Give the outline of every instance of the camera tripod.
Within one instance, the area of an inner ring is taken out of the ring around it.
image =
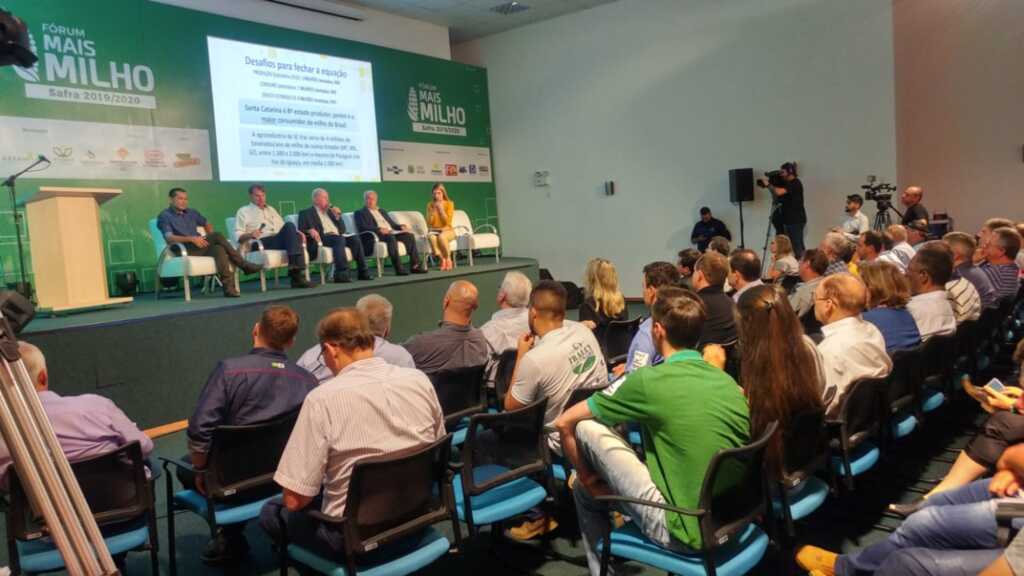
[[[895,212],[898,217],[902,219],[902,215],[889,203],[884,204],[878,203],[876,204],[877,210],[872,228],[872,229],[879,232],[885,232],[888,227],[893,223],[891,218],[890,211]]]

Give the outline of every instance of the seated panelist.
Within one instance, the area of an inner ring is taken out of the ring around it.
[[[341,217],[341,210],[331,204],[328,192],[322,188],[316,188],[312,194],[312,206],[300,212],[298,216],[298,229],[313,242],[307,242],[307,250],[311,260],[317,257],[317,242],[332,249],[334,261],[334,282],[342,283],[349,282],[349,264],[346,252],[346,247],[350,249],[357,265],[359,280],[371,280],[366,264],[363,247],[356,236],[344,236],[347,232]]]
[[[379,208],[377,192],[368,189],[364,194],[364,207],[354,213],[355,223],[360,233],[369,232],[376,234],[379,240],[387,245],[388,254],[391,259],[397,275],[407,275],[408,271],[404,269],[399,256],[398,247],[399,241],[403,244],[409,257],[413,273],[427,273],[427,268],[421,264],[414,236],[407,225],[401,225],[396,222],[387,211]],[[374,247],[372,238],[368,235],[362,235],[361,240],[363,244],[364,252],[373,252]]]
[[[250,240],[259,240],[265,249],[286,251],[288,255],[288,269],[292,288],[308,288],[312,286],[305,278],[304,274],[306,266],[303,251],[304,235],[292,224],[285,221],[276,210],[266,202],[266,191],[261,184],[253,184],[248,188],[250,203],[238,209],[236,213],[235,231],[240,245]]]

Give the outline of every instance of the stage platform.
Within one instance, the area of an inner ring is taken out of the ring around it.
[[[300,327],[295,346],[288,353],[294,359],[315,342],[316,322],[331,308],[353,305],[363,294],[380,293],[390,300],[395,308],[391,340],[400,343],[412,335],[435,327],[440,319],[442,296],[451,282],[459,278],[473,282],[480,290],[480,307],[473,319],[480,326],[496,310],[495,295],[506,271],[519,270],[536,282],[538,274],[537,260],[522,258],[503,258],[498,265],[485,255],[472,267],[462,265],[450,272],[431,271],[426,275],[395,276],[389,269],[382,278],[345,284],[328,284],[305,290],[292,290],[284,276],[276,289],[268,279],[268,292],[260,293],[258,281],[242,283],[242,298],[227,299],[218,294],[200,295],[194,290],[192,302],[186,303],[181,292],[162,293],[158,301],[152,293],[138,295],[132,305],[65,316],[35,318],[21,334],[22,338],[40,347],[46,355],[52,390],[64,395],[96,393],[110,398],[144,429],[187,418],[209,373],[221,358],[247,353],[251,345],[251,330],[265,305],[286,303],[300,314]]]

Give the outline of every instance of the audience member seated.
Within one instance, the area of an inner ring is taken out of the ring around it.
[[[240,247],[253,240],[259,240],[265,250],[285,250],[288,255],[288,271],[292,288],[308,288],[314,286],[305,279],[306,262],[304,252],[305,236],[290,222],[285,222],[275,208],[267,203],[266,192],[261,184],[253,184],[248,188],[250,203],[238,209],[235,216],[235,236]]]
[[[816,249],[810,249],[805,251],[800,261],[799,272],[802,283],[797,286],[793,294],[789,296],[790,305],[799,318],[814,310],[814,296],[816,288],[823,278],[828,266],[828,260],[824,253]]]
[[[770,245],[770,249],[772,257],[771,265],[767,275],[772,281],[779,281],[784,278],[792,276],[799,276],[799,264],[794,254],[791,240],[786,235],[780,234],[773,239]]]
[[[847,217],[842,224],[839,230],[849,242],[857,242],[860,236],[865,232],[871,229],[870,221],[866,215],[861,211],[864,200],[860,194],[847,195],[846,202],[846,209]]]
[[[416,368],[415,364],[411,355],[405,348],[389,341],[393,314],[393,305],[384,297],[378,294],[369,294],[357,300],[356,307],[366,318],[375,337],[374,350],[374,355],[381,358],[391,365],[408,368]],[[296,364],[312,373],[320,383],[331,378],[333,374],[326,364],[319,344],[316,344],[304,352]]]
[[[579,311],[579,320],[592,330],[603,329],[613,320],[617,321],[626,320],[628,315],[624,298],[619,288],[619,283],[616,269],[610,261],[602,258],[594,258],[588,262],[585,273],[584,284],[584,299]]]
[[[573,492],[590,573],[595,576],[601,573],[597,542],[604,537],[609,522],[608,507],[594,499],[608,493],[692,509],[697,506],[703,479],[712,456],[719,450],[746,445],[751,434],[747,401],[733,379],[720,369],[705,362],[696,348],[703,330],[704,308],[694,293],[673,286],[659,289],[652,311],[654,340],[666,362],[635,371],[611,394],[594,394],[589,400],[569,408],[556,422],[565,454],[577,472]],[[653,507],[624,505],[616,508],[631,519],[647,538],[667,549],[683,552],[699,546],[702,540],[697,518],[682,516]],[[646,464],[610,426],[633,421],[641,425],[646,457]]]
[[[99,395],[89,394],[62,397],[48,388],[50,384],[45,357],[39,348],[25,341],[18,341],[18,351],[38,394],[40,402],[60,446],[71,463],[105,453],[138,440],[144,456],[148,456],[153,450],[153,442],[110,400]],[[12,454],[0,437],[0,485],[5,491],[8,486],[8,471],[13,463]]]
[[[783,291],[773,286],[760,286],[747,291],[739,300],[737,308],[740,343],[743,351],[740,372],[743,376],[743,388],[748,401],[752,430],[764,430],[773,420],[779,423],[780,431],[774,435],[767,449],[767,462],[769,470],[776,474],[781,472],[784,459],[783,437],[785,430],[795,415],[815,409],[823,409],[822,399],[825,383],[821,358],[814,342],[804,334],[797,317],[793,312]]]
[[[959,453],[957,458],[940,482],[924,496],[906,504],[890,504],[889,510],[906,517],[921,508],[925,500],[935,494],[964,486],[994,470],[999,459],[1008,447],[1024,441],[1024,402],[1020,387],[1006,386],[1004,393],[1000,394],[983,387],[975,387],[965,377],[963,384],[965,391],[981,403],[982,407],[991,414],[975,435]],[[1013,360],[1019,367],[1024,363],[1024,340],[1017,345]],[[1024,385],[1024,371],[1018,378],[1018,385]]]
[[[292,346],[299,324],[299,316],[288,306],[271,306],[265,310],[252,331],[253,348],[248,355],[221,360],[209,377],[187,426],[188,454],[183,459],[199,471],[205,468],[214,430],[221,425],[244,425],[265,422],[294,411],[300,407],[307,394],[319,384],[314,376],[288,359],[285,351]],[[211,541],[203,555],[204,562],[217,563],[244,556],[249,547],[243,534],[245,523],[222,527],[215,540]],[[178,468],[178,478],[184,487],[206,493],[203,479],[182,468]]]
[[[653,324],[653,318],[649,316],[640,324],[638,331],[631,342],[628,350],[626,363],[615,367],[613,371],[616,376],[620,376],[625,372],[629,372],[645,366],[659,363],[662,359],[654,343],[651,331]],[[643,300],[649,311],[653,305],[658,289],[664,286],[677,285],[679,276],[676,268],[666,262],[652,262],[644,267],[642,279]]]
[[[1014,228],[1014,222],[1005,218],[990,218],[984,223],[977,236],[977,247],[973,259],[976,265],[983,263],[987,258],[988,245],[993,235],[994,230],[1001,228]]]
[[[820,244],[819,249],[827,258],[829,263],[824,275],[825,277],[839,273],[845,273],[849,272],[849,268],[843,257],[848,243],[844,236],[840,233],[834,232],[828,232]]]
[[[893,250],[895,243],[891,235],[887,231],[881,233],[883,250],[879,255],[879,260],[891,262],[898,267],[901,272],[905,273],[906,267],[899,255],[895,252]]]
[[[708,246],[708,249],[704,252],[712,251],[716,252],[728,258],[732,251],[730,240],[724,237],[718,236],[712,239]]]
[[[368,189],[364,194],[364,207],[354,212],[353,216],[358,232],[373,232],[377,237],[379,241],[386,244],[388,256],[391,260],[396,275],[403,276],[409,273],[402,264],[399,254],[398,244],[402,243],[409,258],[412,273],[427,273],[427,268],[422,262],[418,251],[415,237],[408,225],[397,223],[387,210],[379,207],[379,198],[377,192]],[[368,234],[359,234],[363,245],[364,254],[373,254],[375,249],[372,237]]]
[[[950,277],[945,286],[945,290],[954,314],[955,321],[958,326],[965,321],[975,321],[979,319],[982,309],[981,299],[977,290],[971,282],[956,273],[956,256],[948,242],[942,241],[933,241],[924,245],[948,253],[952,266]]]
[[[545,421],[549,433],[548,445],[557,455],[562,453],[557,433],[553,427],[554,421],[561,413],[571,393],[576,390],[603,387],[607,382],[607,368],[599,346],[592,332],[580,323],[565,323],[566,292],[559,282],[546,280],[540,282],[531,292],[528,311],[529,329],[521,334],[517,343],[517,356],[510,389],[504,400],[504,409],[516,410],[542,398],[548,399]]]
[[[867,309],[862,316],[864,320],[876,326],[883,336],[887,353],[892,354],[895,350],[912,348],[921,343],[921,336],[916,321],[906,307],[911,297],[909,280],[895,265],[889,262],[876,261],[862,264],[860,268],[860,276],[866,287],[868,296]]]
[[[822,358],[826,381],[825,397],[829,416],[834,416],[848,387],[856,381],[865,378],[881,378],[887,376],[892,368],[892,362],[886,351],[884,338],[878,328],[861,317],[867,299],[866,288],[861,280],[851,274],[836,274],[821,281],[815,292],[815,316],[822,325],[823,339],[818,345]]]
[[[907,308],[914,318],[923,342],[935,335],[947,335],[954,334],[956,330],[956,321],[945,286],[952,274],[952,257],[948,247],[937,241],[921,245],[911,263],[908,272],[912,296]]]
[[[438,329],[412,337],[403,346],[410,353],[417,368],[428,374],[432,374],[444,370],[455,370],[468,367],[486,365],[490,358],[489,346],[486,339],[480,330],[472,326],[472,315],[478,306],[478,291],[475,285],[468,281],[458,279],[449,286],[442,303],[442,322]]]
[[[365,317],[356,308],[334,310],[320,322],[317,331],[326,363],[335,376],[312,391],[306,399],[273,479],[283,488],[282,496],[269,501],[261,511],[260,524],[276,543],[281,541],[283,531],[287,530],[289,541],[327,558],[344,558],[344,544],[341,532],[326,530],[306,512],[307,508],[318,509],[330,517],[344,517],[348,487],[354,463],[363,458],[386,455],[435,442],[445,435],[443,414],[432,383],[422,372],[389,364],[374,354],[374,336]]]
[[[680,277],[680,286],[685,288],[692,289],[692,276],[694,272],[696,261],[701,257],[701,252],[691,248],[679,251],[677,261],[677,267]]]
[[[498,291],[496,298],[498,309],[480,329],[488,343],[491,354],[498,355],[506,350],[516,348],[519,337],[529,330],[528,315],[528,307],[532,286],[530,279],[523,273],[516,271],[511,271],[506,274]]]
[[[951,248],[954,261],[953,279],[963,278],[969,281],[977,291],[982,308],[988,308],[997,306],[997,295],[989,277],[981,269],[974,265],[972,258],[977,247],[974,238],[968,234],[961,232],[950,232],[943,237],[943,241]]]
[[[995,476],[973,482],[963,487],[933,495],[918,511],[912,514],[892,533],[885,539],[853,553],[840,555],[812,546],[805,546],[798,551],[796,559],[799,565],[813,574],[848,576],[872,573],[876,576],[895,576],[916,575],[947,576],[977,574],[1002,556],[994,500],[1007,498],[1021,502],[1020,483],[1024,481],[1024,445],[1018,444],[1006,451],[999,461]]]
[[[905,226],[907,230],[907,241],[915,250],[920,246],[929,240],[930,232],[928,228],[928,224],[926,220],[915,220]]]
[[[899,224],[892,224],[887,229],[887,233],[892,239],[893,245],[891,249],[892,255],[898,259],[903,269],[906,270],[909,266],[911,260],[915,254],[915,250],[907,241],[908,237],[906,228]]]
[[[761,262],[754,250],[742,249],[733,253],[729,260],[730,272],[728,277],[730,285],[736,290],[732,297],[735,303],[745,291],[763,284],[761,277]]]
[[[1018,266],[1022,271],[1022,274],[1024,274],[1024,250],[1019,250],[1015,261]],[[1024,222],[1019,222],[1015,224],[1014,228],[1018,235],[1024,238]]]
[[[1015,260],[1021,246],[1021,238],[1016,231],[1010,228],[1003,227],[993,230],[985,252],[985,262],[979,267],[987,275],[995,290],[998,300],[1014,299],[1018,292],[1020,271]]]
[[[737,336],[734,314],[735,303],[724,291],[724,285],[728,272],[728,263],[726,257],[710,249],[697,261],[693,278],[693,287],[705,306],[705,313],[700,340],[701,347],[707,344],[717,344],[724,345],[736,342]]]
[[[882,234],[873,230],[868,230],[860,235],[857,240],[856,253],[860,265],[877,261],[883,251],[884,240]]]

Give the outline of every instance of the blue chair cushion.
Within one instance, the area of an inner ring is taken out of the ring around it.
[[[277,495],[273,495],[250,502],[233,504],[217,504],[214,514],[217,525],[229,525],[247,522],[258,517],[264,504]],[[204,496],[193,490],[183,490],[174,494],[173,498],[175,506],[192,512],[205,518],[207,513],[207,501]]]
[[[22,571],[28,573],[48,572],[58,570],[65,566],[62,556],[50,538],[36,540],[16,542]],[[104,538],[111,555],[116,555],[145,546],[149,541],[149,534],[147,526],[143,526],[116,533]]]
[[[553,478],[563,482],[567,481],[568,473],[567,466],[561,463],[554,462],[551,466],[551,471]]]
[[[913,432],[917,427],[918,422],[916,417],[912,414],[908,413],[907,414],[897,415],[895,417],[891,422],[891,433],[894,439],[899,439],[904,438]]]
[[[465,443],[466,436],[468,431],[468,427],[466,428],[461,428],[455,431],[452,435],[451,444],[454,446],[460,446]]]
[[[930,412],[942,406],[945,402],[945,396],[941,391],[926,389],[922,391],[923,397],[921,408],[922,412]]]
[[[865,442],[854,448],[850,455],[850,463],[853,475],[857,476],[872,468],[878,461],[880,456],[880,452],[878,448],[869,442]],[[832,463],[835,470],[838,474],[845,476],[846,473],[840,456],[832,456]]]
[[[432,527],[415,536],[374,551],[372,563],[364,564],[357,562],[357,574],[361,576],[400,576],[417,572],[447,553],[450,548],[450,541]],[[350,576],[343,560],[338,562],[324,558],[296,544],[292,544],[288,546],[289,558],[327,576]]]
[[[685,554],[674,552],[661,547],[645,537],[634,523],[630,522],[621,528],[613,531],[611,537],[611,555],[624,559],[636,561],[680,576],[704,576],[706,572],[701,555],[697,553]],[[750,572],[762,559],[768,546],[769,540],[766,534],[759,528],[752,524],[741,534],[733,544],[716,551],[714,557],[716,572],[719,576],[739,576]],[[599,553],[603,550],[604,542],[600,540],[596,547]]]
[[[790,507],[790,516],[795,521],[808,516],[820,507],[828,497],[829,489],[828,484],[819,478],[812,476],[796,486],[788,490],[787,494]],[[781,517],[781,501],[776,498],[773,502],[773,508],[776,512],[777,516]]]
[[[542,502],[547,494],[545,488],[530,478],[521,477],[493,488],[470,499],[474,524],[480,525],[491,524],[525,512]],[[508,471],[508,468],[496,465],[482,465],[474,468],[473,473],[474,483],[478,484]],[[460,519],[465,520],[465,505],[462,487],[461,475],[456,475],[454,482],[455,504]]]

